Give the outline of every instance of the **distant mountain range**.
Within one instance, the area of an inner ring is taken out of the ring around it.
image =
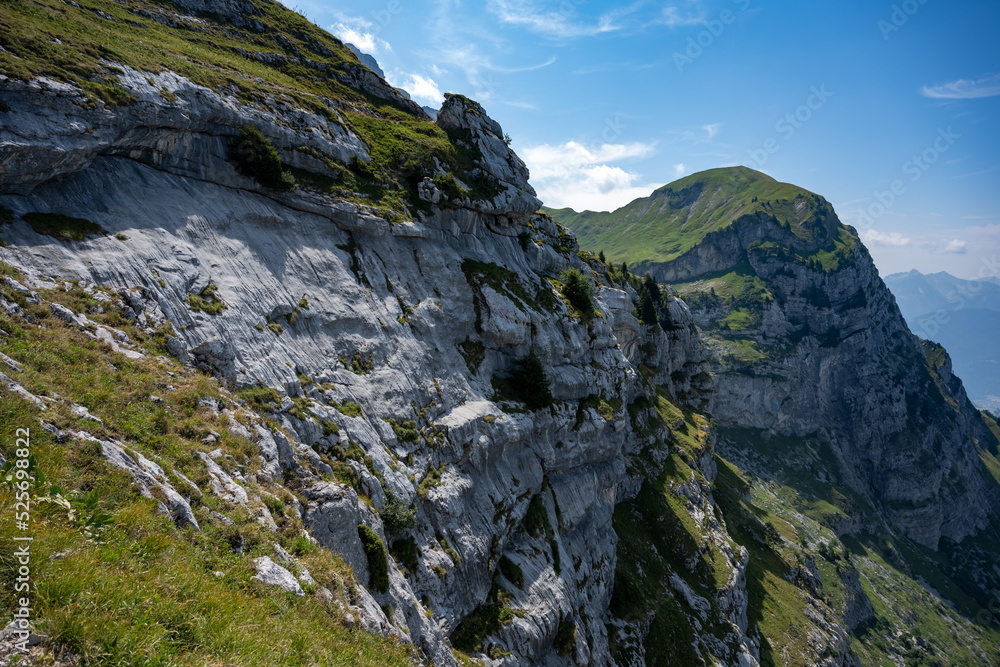
[[[1000,338],[997,334],[1000,329],[1000,280],[994,278],[972,281],[960,279],[944,272],[926,275],[914,270],[909,272],[889,275],[883,279],[895,296],[899,307],[913,333],[919,336],[943,344],[951,355],[955,372],[963,381],[970,399],[979,407],[1000,413]]]

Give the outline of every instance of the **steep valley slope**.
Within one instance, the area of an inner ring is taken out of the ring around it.
[[[0,363],[0,453],[12,470],[17,428],[32,429],[35,582],[31,590],[36,664],[833,665],[882,664],[1000,664],[990,591],[996,589],[997,427],[970,406],[943,350],[910,337],[863,247],[821,198],[730,169],[672,190],[666,207],[696,208],[704,223],[662,256],[626,258],[633,270],[603,263],[540,206],[522,163],[479,103],[452,94],[433,121],[333,38],[275,2],[220,0],[0,3]],[[0,564],[4,607],[13,611],[17,565],[5,545]],[[0,526],[6,546],[20,530],[5,510]],[[16,488],[2,484],[3,507],[12,508]],[[648,272],[673,289],[653,287],[635,274]],[[12,651],[10,631],[0,636],[0,654]]]
[[[989,618],[996,554],[987,546],[996,536],[995,423],[970,403],[943,347],[912,335],[854,231],[840,224],[831,206],[819,196],[745,168],[726,168],[690,175],[612,213],[548,211],[573,229],[592,251],[607,249],[605,255],[671,285],[688,304],[711,353],[715,388],[710,412],[719,424],[718,452],[753,477],[754,497],[795,524],[797,537],[807,543],[811,521],[838,536],[821,548],[820,565],[846,569],[836,553],[853,553],[871,565],[883,559],[905,575],[928,584],[926,589],[956,604],[970,618]],[[865,622],[883,622],[875,594],[876,613]],[[871,633],[854,618],[849,627]],[[870,583],[879,575],[860,570]]]

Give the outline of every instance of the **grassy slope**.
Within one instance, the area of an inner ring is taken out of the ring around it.
[[[681,485],[692,485],[692,478],[707,486],[707,481],[692,464],[710,448],[711,430],[707,421],[689,409],[678,407],[663,390],[658,390],[654,400],[641,400],[628,407],[634,426],[642,433],[655,434],[664,423],[672,427],[665,444],[652,446],[630,462],[632,473],[642,473],[646,478],[636,499],[616,505],[613,525],[619,537],[618,558],[611,612],[631,624],[651,623],[643,648],[647,665],[702,664],[691,642],[708,632],[725,644],[732,629],[718,622],[714,607],[701,630],[695,628],[689,606],[666,582],[673,573],[687,582],[697,594],[711,600],[714,592],[726,584],[731,574],[724,557],[696,525],[691,507],[679,490]],[[750,632],[762,637],[761,657],[763,665],[794,665],[804,667],[813,664],[807,635],[813,624],[805,615],[810,594],[787,577],[809,556],[800,546],[796,527],[750,493],[753,488],[743,472],[727,461],[717,458],[718,476],[710,486],[725,525],[730,546],[746,546],[751,556],[747,567],[748,617]],[[624,662],[636,648],[613,631],[611,635],[614,654]],[[659,445],[671,448],[661,467],[652,464],[653,452]],[[724,662],[733,656],[714,656]]]
[[[997,557],[988,554],[995,550],[996,528],[991,528],[959,545],[945,544],[937,554],[904,538],[866,533],[838,538],[834,528],[853,517],[871,515],[872,510],[862,498],[847,491],[838,476],[838,464],[820,437],[801,438],[770,436],[748,429],[725,429],[720,450],[739,459],[754,470],[767,470],[767,478],[747,474],[753,506],[780,519],[790,532],[778,528],[784,537],[814,553],[823,581],[823,594],[838,613],[844,612],[844,593],[841,575],[852,567],[858,570],[862,586],[874,606],[875,618],[855,631],[853,646],[864,664],[891,665],[893,659],[902,659],[907,665],[940,664],[959,665],[1000,664],[1000,627],[991,619],[989,589],[969,576],[991,568]],[[733,530],[734,514],[729,498],[720,488],[730,475],[721,465],[715,491],[732,534],[739,539],[740,530]],[[969,647],[982,650],[993,660],[983,663]],[[955,606],[942,602],[921,580]],[[754,562],[754,545],[740,541],[751,550],[751,570]],[[751,587],[751,605],[755,604]]]
[[[685,499],[676,490],[679,485],[691,483],[692,475],[705,484],[704,477],[692,466],[708,445],[708,425],[704,417],[674,404],[666,393],[660,390],[652,401],[641,400],[629,406],[629,414],[634,426],[644,433],[657,434],[664,425],[680,426],[671,430],[667,442],[654,445],[633,463],[646,478],[636,499],[618,504],[615,509],[614,527],[619,539],[614,591],[611,607],[612,614],[630,623],[639,623],[652,611],[652,625],[645,641],[644,650],[648,664],[661,664],[669,655],[685,664],[697,664],[697,654],[691,642],[702,632],[693,628],[686,603],[665,583],[671,573],[680,576],[700,595],[710,599],[714,590],[726,584],[731,574],[725,557],[696,524]],[[650,451],[660,446],[671,449],[662,466],[650,466]],[[613,654],[621,661],[626,661],[630,648],[612,635]],[[709,626],[705,630],[723,641],[729,628]],[[658,526],[658,530],[650,531],[652,525]]]
[[[270,543],[277,542],[299,557],[321,586],[346,596],[354,578],[349,567],[338,557],[301,539],[302,523],[283,507],[293,498],[278,486],[266,490],[279,496],[269,504],[281,532],[267,533],[247,510],[230,506],[210,493],[207,472],[195,454],[219,446],[229,455],[250,473],[258,463],[255,445],[229,432],[225,422],[197,405],[200,398],[211,397],[225,404],[232,400],[209,377],[183,369],[176,361],[160,362],[162,335],[146,336],[127,322],[119,310],[88,314],[94,321],[122,328],[150,353],[145,359],[131,361],[52,316],[46,301],[59,302],[80,313],[97,304],[82,290],[41,291],[42,305],[32,305],[4,285],[2,295],[21,304],[38,324],[0,315],[1,350],[23,366],[20,372],[4,364],[3,371],[36,395],[63,397],[43,412],[3,387],[0,391],[0,453],[12,458],[17,428],[31,428],[31,450],[47,483],[33,491],[31,518],[34,617],[37,631],[51,637],[51,645],[71,650],[90,664],[121,665],[410,665],[406,650],[395,643],[341,625],[342,613],[313,594],[301,599],[262,585],[253,577],[252,558],[272,554]],[[95,443],[73,438],[62,444],[38,425],[40,417],[63,429],[118,439],[166,469],[175,487],[190,499],[202,532],[178,528],[156,511],[156,502],[141,497],[124,474],[106,465]],[[50,485],[59,485],[63,498],[79,502],[88,492],[97,495],[97,512],[110,514],[110,524],[93,536],[86,535],[81,521],[94,514],[93,508],[73,517],[51,499]],[[0,609],[12,611],[17,562],[6,547],[0,555]],[[0,482],[0,540],[10,546],[13,535],[24,535],[14,526],[13,489]],[[103,425],[79,419],[66,405],[71,402],[82,404],[103,421]],[[211,517],[211,509],[231,516],[236,525],[226,526]],[[219,443],[209,446],[199,442],[211,429],[222,435]],[[200,487],[197,494],[173,472],[180,472]],[[243,541],[244,553],[235,553],[232,544]]]
[[[613,212],[577,212],[571,209],[545,209],[553,218],[575,232],[581,247],[594,251],[603,250],[609,261],[634,263],[642,261],[659,262],[673,260],[699,243],[707,234],[727,227],[740,217],[762,212],[790,225],[792,232],[801,238],[812,241],[822,240],[826,233],[823,225],[833,209],[822,197],[796,186],[779,182],[766,175],[744,167],[727,167],[696,173],[662,187],[648,197],[636,200]],[[804,205],[796,209],[796,201],[799,197]]]

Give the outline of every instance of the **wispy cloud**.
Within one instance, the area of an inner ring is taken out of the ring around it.
[[[444,97],[437,83],[431,78],[416,74],[394,71],[387,75],[388,82],[395,87],[404,89],[415,99],[436,106],[443,104]]]
[[[680,163],[673,166],[674,174],[675,178],[679,178],[683,176],[687,169],[686,165],[684,163]]]
[[[966,241],[958,239],[951,239],[942,250],[944,253],[951,254],[965,254],[967,251],[967,245]]]
[[[661,16],[654,22],[671,28],[678,27],[682,27],[702,24],[705,19],[703,14],[689,14],[682,16],[677,6],[670,6],[663,8]]]
[[[489,102],[501,84],[498,75],[520,73],[548,67],[557,60],[554,56],[542,62],[524,66],[505,66],[496,64],[491,57],[482,54],[474,44],[464,44],[459,46],[441,47],[433,52],[433,57],[439,61],[462,71],[473,88],[471,94],[481,102]]]
[[[348,16],[338,12],[335,15],[338,21],[330,26],[330,31],[345,43],[351,43],[363,52],[371,54],[392,50],[391,45],[373,32],[374,24],[369,20],[363,17],[356,17]]]
[[[973,279],[989,276],[1000,277],[1000,223],[982,225],[912,234],[911,242],[905,245],[871,244],[866,237],[864,242],[869,246],[881,274],[885,275],[915,268],[925,273],[946,271],[960,278]],[[998,219],[995,214],[991,219]]]
[[[543,201],[548,205],[558,207],[568,206],[580,210],[614,210],[639,197],[646,196],[660,184],[645,184],[640,174],[608,163],[645,157],[655,152],[655,144],[634,143],[628,144],[603,144],[590,147],[571,141],[560,145],[545,144],[523,150],[521,154],[530,170],[533,183]]]
[[[524,26],[531,30],[547,36],[562,39],[593,36],[620,30],[625,26],[620,20],[634,12],[646,2],[641,0],[631,5],[614,9],[599,16],[595,22],[580,21],[576,14],[573,2],[544,3],[533,0],[491,0],[487,8],[504,23]]]
[[[718,133],[722,126],[722,123],[714,123],[712,124],[707,124],[702,126],[702,129],[705,130],[708,135],[708,139],[710,140]]]
[[[537,106],[531,103],[522,101],[509,100],[505,100],[502,102],[508,106],[528,110],[537,110]]]
[[[973,99],[991,97],[1000,95],[1000,73],[973,79],[963,79],[932,86],[924,86],[920,92],[924,96],[936,99]]]
[[[869,229],[862,232],[862,238],[865,243],[870,246],[878,246],[901,247],[910,245],[911,239],[903,236],[900,232],[896,232],[882,233],[873,229]]]

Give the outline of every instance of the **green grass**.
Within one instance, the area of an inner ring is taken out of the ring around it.
[[[32,228],[37,233],[50,236],[64,242],[83,241],[90,237],[108,233],[102,227],[88,220],[55,213],[30,212],[21,216]]]
[[[392,418],[383,418],[390,426],[397,438],[401,442],[416,442],[419,438],[419,434],[416,427],[416,422],[412,420],[408,420],[400,422]]]
[[[613,212],[577,212],[571,209],[543,209],[557,221],[574,231],[581,246],[592,251],[602,250],[610,262],[617,264],[624,261],[630,264],[666,262],[675,259],[702,241],[706,235],[726,228],[742,217],[760,213],[773,217],[782,225],[787,224],[794,235],[806,241],[823,244],[832,232],[833,209],[823,198],[796,186],[778,182],[763,174],[744,167],[729,167],[696,173],[661,188],[648,197],[637,200]]]
[[[418,497],[422,500],[426,500],[431,490],[440,486],[442,475],[446,465],[442,463],[438,468],[430,467],[425,475],[418,485],[417,490]]]
[[[363,413],[360,405],[356,402],[348,401],[341,403],[333,401],[332,406],[343,414],[350,417],[361,417]]]
[[[210,315],[217,315],[229,308],[216,293],[218,289],[217,285],[212,284],[207,286],[198,294],[189,295],[186,300],[189,307],[192,311],[199,312],[203,312]]]
[[[738,308],[731,311],[723,318],[719,322],[720,328],[738,331],[749,329],[758,323],[758,315],[745,308]]]
[[[618,396],[607,400],[603,395],[591,394],[580,401],[577,409],[576,418],[574,429],[578,429],[583,423],[586,418],[586,413],[588,409],[594,409],[606,421],[614,421],[619,415],[621,411],[622,401]]]
[[[32,603],[35,628],[53,646],[73,651],[85,664],[120,665],[410,665],[410,657],[404,646],[366,633],[344,628],[342,611],[311,594],[301,599],[262,584],[253,577],[252,558],[270,553],[273,541],[298,554],[317,581],[343,599],[354,575],[342,559],[301,539],[302,522],[285,511],[292,495],[278,486],[269,489],[279,497],[268,502],[280,532],[266,532],[249,511],[225,505],[208,491],[208,474],[195,453],[202,450],[201,439],[212,429],[222,436],[217,446],[253,473],[261,463],[256,445],[228,431],[228,423],[197,407],[202,397],[228,402],[215,380],[171,362],[158,363],[166,332],[147,333],[130,324],[118,310],[88,311],[88,316],[102,324],[122,328],[151,354],[146,359],[130,360],[50,315],[47,304],[32,305],[1,284],[0,292],[29,311],[37,325],[0,315],[0,326],[7,334],[3,351],[22,365],[21,372],[6,367],[3,371],[36,395],[59,397],[85,406],[104,423],[79,421],[64,403],[53,401],[43,415],[29,402],[0,388],[0,453],[11,458],[17,428],[31,428],[31,450],[46,481],[32,502]],[[177,528],[157,511],[157,501],[140,497],[125,474],[106,464],[96,443],[74,439],[61,443],[37,425],[40,416],[64,430],[85,429],[97,437],[121,440],[126,447],[160,463],[176,488],[189,497],[202,531]],[[94,499],[93,512],[109,515],[109,525],[89,532],[58,505],[41,500],[55,484],[66,499]],[[0,556],[0,606],[12,609],[18,564],[10,549]],[[91,296],[76,288],[68,290],[38,290],[43,300],[58,302],[78,312],[93,308]],[[13,511],[0,515],[0,538],[7,544],[17,534]],[[271,389],[241,391],[248,403],[262,404],[275,396]],[[14,496],[9,485],[0,483],[0,506],[13,507]],[[224,511],[236,524],[230,527],[214,521],[208,510]],[[189,477],[200,489],[188,488],[173,471]],[[242,555],[232,549],[237,541],[245,545]]]
[[[739,306],[756,308],[774,301],[774,296],[765,282],[756,274],[747,261],[744,260],[732,268],[703,276],[694,281],[678,283],[673,285],[680,295],[689,303],[696,304],[707,301],[729,307]]]
[[[767,354],[758,348],[759,343],[751,339],[728,337],[722,338],[714,339],[719,345],[722,358],[724,362],[736,362],[740,364],[747,364],[751,365],[761,361],[767,358]]]

